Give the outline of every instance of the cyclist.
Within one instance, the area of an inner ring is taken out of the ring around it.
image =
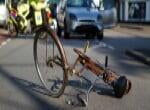
[[[24,30],[27,26],[28,24],[27,17],[30,11],[29,5],[27,0],[21,0],[18,4],[17,9],[19,17],[20,15],[21,20],[19,20],[20,27],[22,30],[23,32]]]
[[[43,9],[46,11],[48,18],[48,22],[51,23],[52,23],[51,14],[51,12],[45,0],[29,0],[29,3],[32,8],[36,11],[39,11]]]

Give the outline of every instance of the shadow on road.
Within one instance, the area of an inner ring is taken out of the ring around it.
[[[8,72],[2,68],[0,68],[0,75],[7,79],[8,81],[16,87],[24,94],[29,98],[27,99],[34,100],[32,101],[36,104],[36,108],[38,108],[40,110],[54,110],[63,109],[53,104],[50,104],[50,102],[47,102],[47,101],[43,99],[34,92],[33,89],[33,87],[36,92],[37,88],[41,90],[43,90],[43,87],[37,85],[31,82],[29,82],[25,80],[14,77]],[[17,107],[19,105],[16,105],[16,109]],[[24,109],[28,109],[26,108],[21,108]],[[39,90],[38,92],[40,92]]]
[[[84,78],[84,82],[83,80],[82,83],[78,80],[69,80],[68,82],[68,86],[70,86],[74,88],[81,94],[86,93],[89,88],[90,88],[91,84],[91,83],[88,79]],[[111,96],[109,97],[115,98],[113,88],[110,86],[104,83],[97,82],[91,92],[95,92],[99,94],[100,95]],[[100,80],[102,80],[101,78]],[[65,95],[67,95],[66,93]]]

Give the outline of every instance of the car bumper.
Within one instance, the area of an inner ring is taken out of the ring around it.
[[[6,25],[6,17],[5,17],[1,15],[0,16],[0,25]]]
[[[5,26],[6,24],[6,20],[0,20],[0,24],[1,26]]]
[[[70,29],[69,31],[73,32],[84,33],[91,32],[95,32],[102,31],[103,30],[103,26],[102,23],[96,22],[87,22],[73,21],[70,26],[71,31]]]

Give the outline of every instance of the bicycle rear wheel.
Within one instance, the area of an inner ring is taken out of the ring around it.
[[[49,95],[53,97],[58,97],[63,94],[66,84],[68,80],[67,72],[68,72],[66,68],[65,69],[66,62],[66,58],[64,54],[65,54],[63,49],[61,43],[60,43],[58,38],[56,38],[55,34],[50,31],[44,31],[37,33],[34,39],[34,56],[35,66],[38,73],[38,75],[42,83],[48,91]]]

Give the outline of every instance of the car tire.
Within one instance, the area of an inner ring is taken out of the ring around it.
[[[71,33],[67,32],[67,26],[65,21],[64,30],[64,37],[65,39],[69,39],[70,38],[70,34]]]
[[[61,27],[57,24],[57,33],[58,37],[62,38],[61,37],[62,30]]]
[[[104,36],[104,35],[103,31],[99,31],[97,34],[97,38],[98,40],[102,40]]]
[[[86,39],[93,39],[95,35],[91,33],[87,33],[86,35]]]
[[[69,39],[70,37],[70,33],[66,32],[64,32],[64,37],[65,39]]]

